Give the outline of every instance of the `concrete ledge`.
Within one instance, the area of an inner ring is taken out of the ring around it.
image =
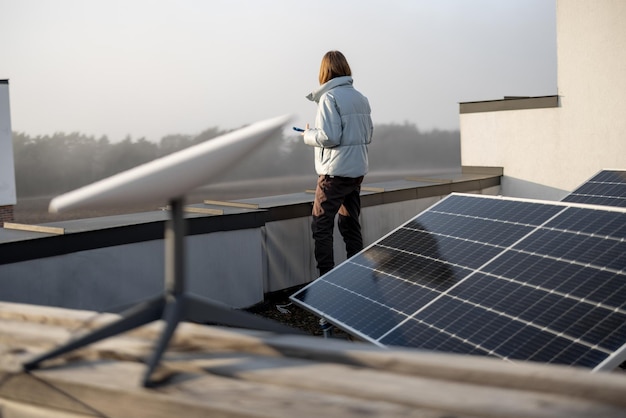
[[[112,311],[115,307],[150,296],[162,288],[164,278],[163,239],[165,225],[169,218],[165,210],[58,222],[43,225],[64,229],[64,235],[50,235],[37,230],[0,229],[0,275],[3,279],[0,288],[4,301],[33,303],[70,308]],[[229,202],[207,201],[189,206],[194,211],[185,213],[187,232],[186,242],[187,274],[190,292],[239,308],[244,308],[262,301],[266,293],[302,285],[317,277],[310,227],[313,195],[304,191],[300,193],[236,200]],[[413,217],[437,201],[454,192],[498,194],[500,174],[464,173],[460,171],[430,175],[407,173],[408,178],[368,183],[362,192],[361,221],[365,246],[370,244]],[[345,261],[345,250],[338,239],[335,246],[335,262]]]
[[[58,222],[31,226],[29,230],[0,230],[0,265],[94,249],[161,239],[168,216],[166,211],[149,212]],[[293,194],[245,199],[228,202],[206,201],[204,205],[190,205],[186,215],[189,236],[209,233],[262,227],[267,223],[310,216],[314,195],[304,192]],[[501,168],[493,167],[463,167],[463,172],[427,176],[421,175],[398,180],[364,185],[362,193],[362,207],[367,207],[437,196],[444,196],[454,192],[466,192],[479,190],[500,184]],[[52,236],[42,233],[52,231],[63,231],[64,235]]]
[[[478,166],[462,166],[462,174],[479,174],[486,175],[501,176],[505,173],[503,167]]]
[[[552,108],[559,107],[559,96],[544,96],[542,97],[516,97],[506,98],[502,100],[498,100],[460,103],[459,114],[515,110],[535,109],[548,108]]]

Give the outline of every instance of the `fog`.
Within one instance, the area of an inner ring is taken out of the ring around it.
[[[317,75],[322,55],[331,48],[343,51],[351,65],[356,87],[370,99],[374,124],[414,123],[425,131],[459,129],[458,102],[501,99],[505,96],[540,96],[556,94],[556,5],[554,0],[319,0],[312,2],[285,0],[53,0],[0,0],[0,79],[10,79],[12,130],[34,136],[65,132],[81,132],[119,142],[129,136],[157,143],[166,135],[181,133],[195,135],[211,125],[233,130],[245,124],[285,114],[293,114],[297,125],[314,122],[315,105],[304,97],[317,86]]]
[[[170,135],[163,137],[159,143],[150,142],[143,138],[135,140],[129,137],[120,142],[113,143],[106,137],[89,136],[79,133],[58,133],[51,135],[33,137],[22,133],[13,133],[17,193],[18,197],[49,196],[74,189],[201,142],[209,140],[226,132],[215,126],[195,135]],[[433,130],[422,133],[415,124],[375,124],[373,141],[369,147],[370,179],[392,177],[402,173],[434,173],[460,171],[460,147],[458,131]],[[315,175],[312,148],[304,144],[300,135],[280,134],[265,143],[218,178],[212,180],[212,184],[228,182],[234,187],[242,187],[247,182],[275,183],[275,189],[290,191],[292,187],[300,187],[303,181],[314,183]]]

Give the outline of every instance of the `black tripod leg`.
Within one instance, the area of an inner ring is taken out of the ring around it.
[[[304,334],[299,330],[269,319],[243,311],[234,309],[209,299],[191,295],[184,295],[186,307],[186,319],[201,323],[212,323],[236,327],[289,334]]]
[[[185,307],[181,296],[167,302],[164,308],[163,317],[165,323],[163,331],[156,343],[153,353],[147,364],[147,369],[144,375],[143,382],[143,387],[149,387],[154,385],[150,378],[154,370],[158,364],[179,322],[185,319],[183,316]]]
[[[156,299],[144,302],[138,305],[133,309],[129,310],[122,318],[97,330],[71,341],[66,344],[40,356],[23,365],[24,370],[31,370],[37,368],[40,363],[44,361],[58,356],[100,340],[125,332],[140,326],[161,318],[163,313],[163,309],[165,302],[164,297],[161,296]]]

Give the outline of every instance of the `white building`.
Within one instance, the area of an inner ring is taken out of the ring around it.
[[[626,169],[626,28],[626,0],[557,0],[557,35],[558,91],[556,96],[537,98],[502,100],[490,102],[462,103],[460,107],[461,159],[465,166],[495,166],[503,168],[502,194],[508,196],[558,200],[602,169]]]
[[[16,190],[14,169],[12,140],[11,123],[10,117],[8,80],[0,80],[0,227],[4,221],[12,221],[13,215],[13,207],[16,203]]]

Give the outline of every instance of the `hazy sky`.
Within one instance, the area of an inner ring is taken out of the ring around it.
[[[345,54],[352,68],[356,87],[370,99],[375,123],[412,122],[422,130],[459,128],[458,102],[501,99],[505,95],[543,96],[556,94],[556,27],[555,0],[315,0],[0,0],[0,79],[9,79],[13,130],[33,135],[75,131],[116,141],[128,136],[156,141],[171,133],[196,134],[212,126],[229,129],[263,119],[290,113],[295,115],[294,124],[314,123],[315,106],[303,97],[316,87],[320,59],[327,50],[338,49]]]

